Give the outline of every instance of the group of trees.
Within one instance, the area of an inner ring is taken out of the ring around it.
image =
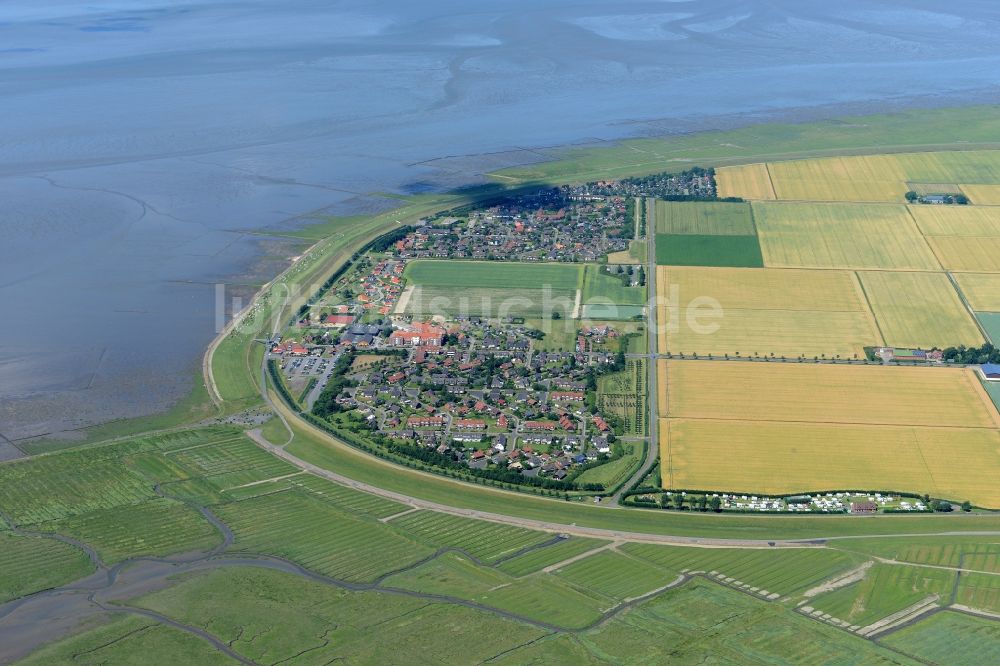
[[[335,363],[328,381],[318,397],[312,409],[312,413],[322,418],[326,418],[333,414],[340,412],[343,408],[335,400],[344,389],[354,385],[354,382],[347,377],[347,372],[354,360],[355,356],[353,349],[343,351]]]
[[[640,265],[636,270],[630,265],[625,266],[619,265],[615,269],[615,273],[622,279],[624,286],[631,286],[634,277],[639,286],[646,286],[646,272],[644,267]]]
[[[949,347],[943,350],[943,359],[948,362],[967,364],[1000,363],[1000,350],[990,343],[986,343],[980,347],[966,347],[963,345],[956,347]]]
[[[710,510],[717,513],[722,511],[722,506],[721,499],[717,496],[709,497],[705,495],[695,496],[688,497],[681,493],[674,493],[671,495],[664,494],[660,496],[659,505],[661,509],[688,510],[706,512]]]

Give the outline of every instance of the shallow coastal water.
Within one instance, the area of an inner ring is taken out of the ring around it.
[[[992,99],[1000,82],[1000,8],[993,2],[738,0],[638,2],[380,2],[309,0],[223,2],[148,0],[83,3],[67,0],[10,0],[0,5],[0,309],[0,458],[15,453],[8,441],[154,412],[184,395],[216,324],[215,283],[261,283],[302,246],[279,236],[317,213],[356,213],[391,204],[375,192],[420,192],[478,181],[482,172],[508,163],[500,151],[733,125],[764,116],[803,117],[854,108],[870,111],[902,104]]]

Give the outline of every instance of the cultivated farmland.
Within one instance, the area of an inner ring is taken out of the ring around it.
[[[735,492],[774,494],[806,492],[824,489],[879,489],[927,492],[938,496],[970,501],[984,507],[1000,507],[1000,494],[994,481],[1000,473],[1000,432],[991,428],[946,428],[723,420],[661,419],[661,477],[666,488],[714,489]]]
[[[719,197],[739,197],[750,200],[772,200],[776,198],[766,164],[759,163],[755,164],[716,168],[717,192]]]
[[[764,266],[757,235],[668,234],[656,234],[656,263],[660,265],[703,266],[752,267]]]
[[[663,296],[658,321],[665,329],[658,339],[661,352],[752,356],[756,354],[795,357],[801,356],[863,356],[863,346],[881,344],[881,339],[856,279],[852,272],[791,269],[734,269],[679,267],[660,267],[658,293]],[[706,319],[700,323],[717,325],[715,332],[699,332],[686,320],[687,306],[693,298],[714,298],[722,308],[721,318]],[[676,289],[678,312],[668,297]]]
[[[1000,184],[962,184],[960,188],[973,204],[984,205],[1000,205]]]
[[[1000,312],[1000,274],[962,273],[956,273],[954,277],[967,301],[976,312]]]
[[[776,198],[787,200],[877,202],[901,201],[911,183],[1000,183],[1000,151],[954,151],[822,158],[768,163],[768,167]]]
[[[888,345],[929,349],[936,346],[941,348],[960,345],[977,346],[983,343],[983,337],[948,277],[942,273],[873,271],[859,272],[859,276],[883,337]]]
[[[1000,272],[1000,237],[968,237],[946,236],[932,236],[927,239],[939,259],[942,266],[949,270],[971,272]]]
[[[754,212],[765,264],[770,267],[851,268],[869,268],[925,270],[938,270],[939,264],[903,205],[887,205],[804,203],[755,203]]]
[[[733,235],[755,235],[755,230],[750,205],[745,203],[699,202],[672,202],[657,200],[655,205],[656,215],[656,233],[661,234]]]
[[[997,412],[971,370],[809,364],[661,361],[662,398],[661,413],[670,417],[661,421],[661,477],[666,488],[702,489],[775,494],[834,489],[878,489],[925,492],[959,500],[969,499],[983,506],[1000,506],[1000,495],[989,479],[1000,472],[1000,433]]]
[[[974,206],[936,205],[912,205],[909,209],[922,233],[927,236],[944,236],[983,237],[1000,236],[1000,208]]]
[[[770,163],[768,166],[777,200],[877,202],[903,201],[908,177],[893,155],[873,155],[800,160]]]
[[[902,153],[892,156],[898,163],[909,181],[963,183],[1000,183],[1000,150],[971,150],[969,151],[945,151]]]
[[[737,419],[793,422],[997,428],[999,418],[983,392],[972,370],[932,369],[916,367],[852,366],[826,364],[662,361],[667,365],[667,392],[669,396],[669,416],[699,419]]]

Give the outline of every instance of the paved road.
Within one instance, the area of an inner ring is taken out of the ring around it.
[[[647,359],[647,398],[649,419],[648,420],[648,443],[645,459],[634,475],[627,480],[607,502],[608,506],[618,506],[625,492],[643,477],[653,465],[659,453],[658,436],[658,395],[656,358],[658,353],[658,328],[656,263],[655,244],[655,216],[650,216],[647,209],[647,263],[646,276],[648,299],[647,330],[648,354],[631,356],[640,356]],[[650,223],[654,225],[651,233]]]
[[[282,448],[267,441],[257,429],[248,433],[259,446],[302,470],[342,485],[392,500],[414,508],[431,510],[452,515],[517,526],[557,534],[631,542],[710,547],[751,548],[816,548],[824,545],[805,541],[704,538],[653,534],[586,527],[524,518],[477,510],[460,508],[421,499],[361,482],[320,467],[301,459]],[[496,491],[500,496],[497,502],[502,502],[503,491]],[[311,427],[303,422],[303,427]]]

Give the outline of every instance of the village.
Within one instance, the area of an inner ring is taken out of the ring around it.
[[[467,218],[449,216],[430,219],[411,234],[396,243],[394,248],[396,256],[402,259],[437,258],[524,261],[593,262],[610,253],[626,250],[629,242],[635,235],[632,198],[596,195],[574,190],[545,189],[532,194],[511,197],[500,204],[470,211]]]
[[[623,369],[624,355],[601,351],[598,342],[616,334],[610,326],[581,330],[576,351],[539,351],[532,346],[539,333],[518,323],[469,318],[448,322],[407,321],[403,316],[381,324],[353,324],[343,315],[331,315],[322,321],[311,343],[276,340],[268,355],[279,364],[291,392],[301,394],[303,407],[324,418],[339,417],[342,425],[371,438],[375,443],[401,442],[420,446],[472,470],[498,469],[521,477],[571,481],[575,471],[597,465],[614,457],[616,419],[596,410],[596,375]],[[335,327],[326,326],[331,317],[340,323]]]

